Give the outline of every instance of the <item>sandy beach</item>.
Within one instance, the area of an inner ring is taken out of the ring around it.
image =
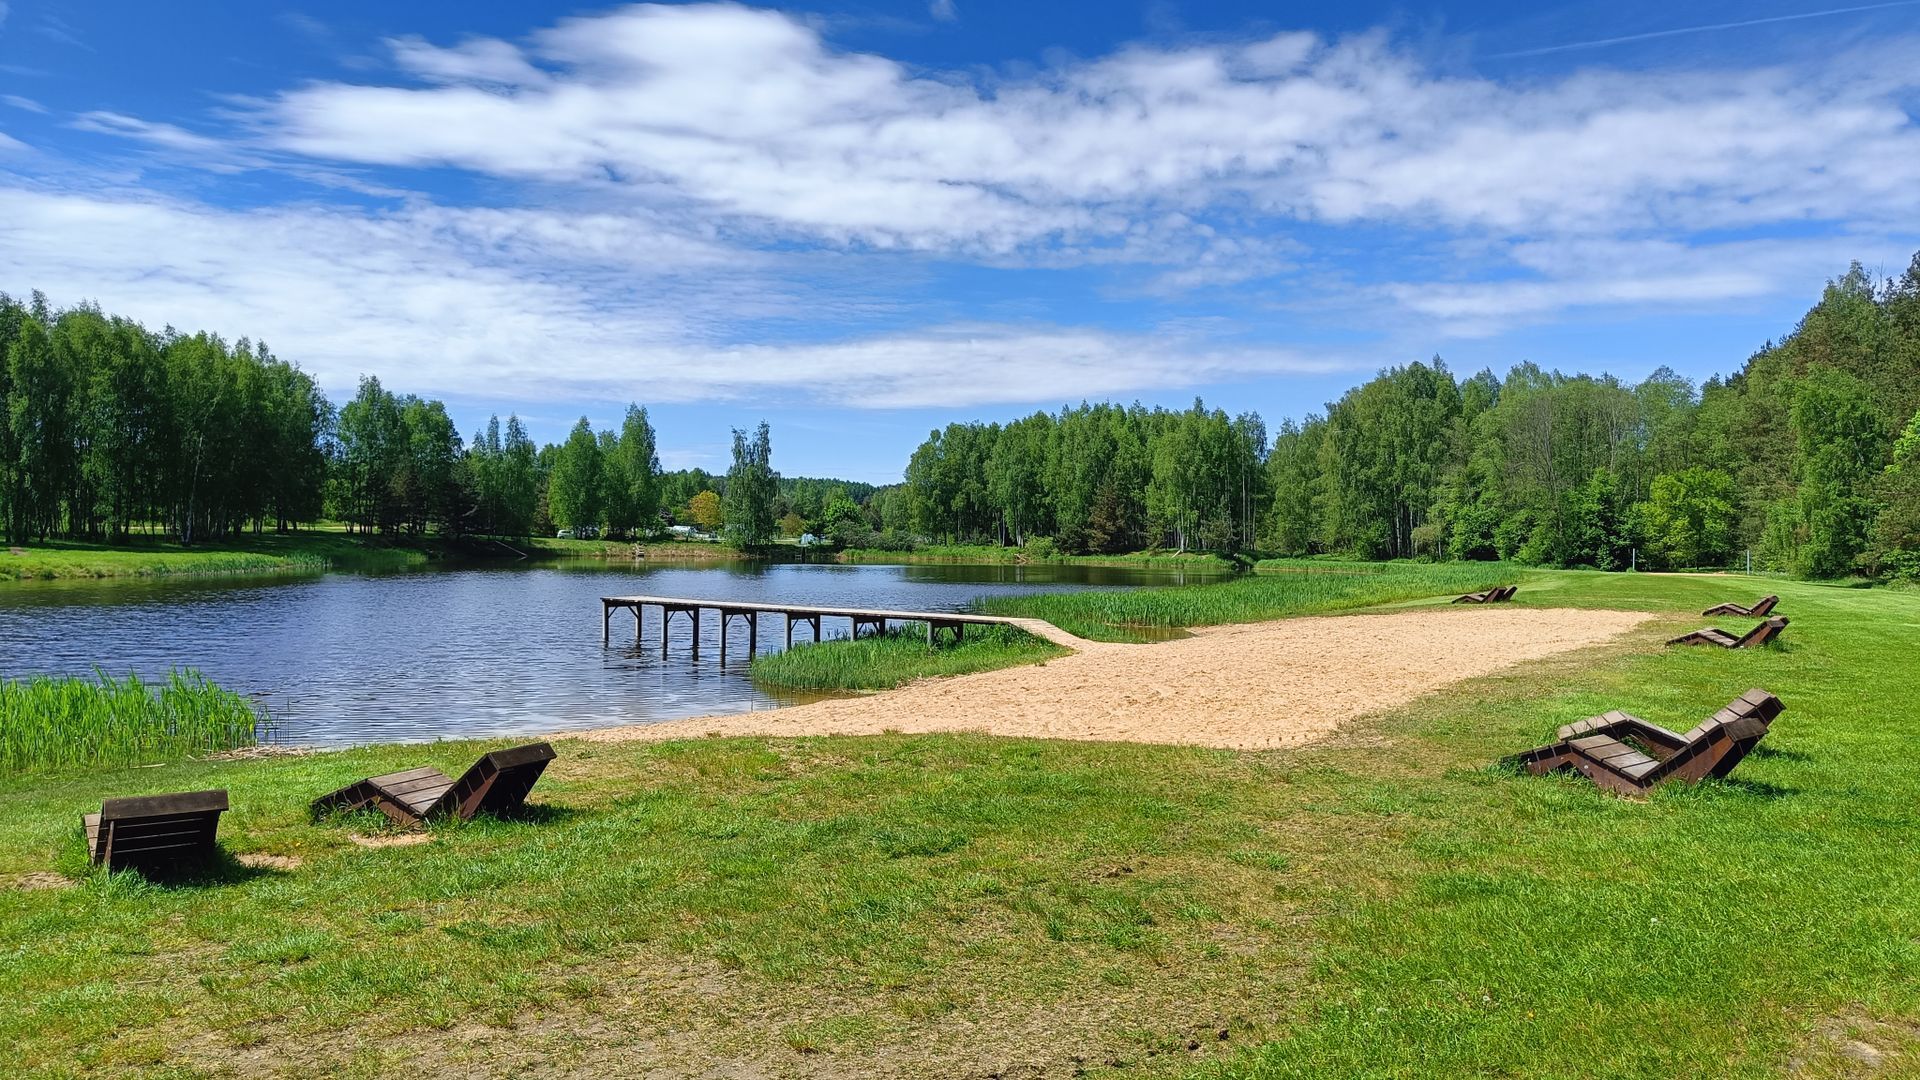
[[[1295,746],[1326,736],[1350,719],[1406,703],[1434,690],[1523,662],[1608,641],[1655,617],[1642,611],[1508,608],[1428,608],[1383,614],[1303,618],[1199,630],[1189,638],[1147,645],[1097,643],[1052,633],[1079,651],[1042,664],[917,683],[891,691],[786,708],[588,731],[579,737],[606,741],[674,739],[709,735],[799,735],[966,731],[1012,736],[1143,742],[1248,749]]]

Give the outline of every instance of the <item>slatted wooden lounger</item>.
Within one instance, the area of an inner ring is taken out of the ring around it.
[[[203,791],[103,800],[101,812],[82,815],[90,861],[114,871],[131,868],[147,873],[164,873],[206,863],[214,854],[219,815],[228,809],[228,793],[224,790]]]
[[[1604,789],[1630,795],[1643,794],[1658,784],[1672,780],[1687,783],[1726,776],[1767,733],[1771,721],[1785,709],[1779,699],[1765,690],[1753,688],[1683,735],[1617,710],[1559,728],[1556,742],[1506,759],[1538,776],[1562,770],[1579,772]]]
[[[1517,591],[1517,586],[1501,586],[1493,589],[1462,595],[1451,602],[1456,604],[1463,603],[1479,604],[1509,601]]]
[[[1684,645],[1711,644],[1726,648],[1742,648],[1763,645],[1773,640],[1790,622],[1785,616],[1775,616],[1764,621],[1738,638],[1719,628],[1710,627],[1671,639],[1667,645]]]
[[[406,827],[418,826],[430,819],[451,815],[467,820],[479,812],[500,813],[520,807],[555,752],[548,743],[542,742],[485,754],[456,781],[431,768],[420,768],[369,778],[320,797],[311,804],[315,814],[338,810],[379,809],[395,822]]]
[[[1705,610],[1702,615],[1710,616],[1731,614],[1745,617],[1764,618],[1773,610],[1779,600],[1778,595],[1767,595],[1750,607],[1743,606],[1735,603],[1724,603]]]

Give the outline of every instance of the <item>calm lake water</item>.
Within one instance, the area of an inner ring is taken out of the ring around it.
[[[717,620],[707,614],[699,661],[691,660],[688,623],[677,619],[670,655],[660,658],[658,612],[648,614],[643,647],[634,648],[631,615],[615,611],[611,645],[602,647],[600,596],[643,594],[935,611],[961,610],[976,597],[1027,592],[1187,583],[1219,578],[1213,574],[1063,566],[862,565],[741,563],[693,566],[616,564],[581,560],[522,569],[492,566],[379,574],[18,583],[0,586],[0,677],[105,672],[162,678],[171,668],[194,668],[227,687],[256,696],[275,724],[277,742],[326,745],[550,732],[771,707],[791,701],[756,689],[746,677],[745,626],[736,621],[725,668],[718,661]],[[759,648],[778,649],[785,638],[779,618],[762,620]],[[845,636],[845,622],[826,625],[827,637]]]

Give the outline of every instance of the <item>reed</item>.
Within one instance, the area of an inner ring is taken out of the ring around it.
[[[751,678],[761,686],[800,690],[887,690],[919,678],[958,675],[1039,662],[1067,652],[1011,626],[970,626],[962,643],[928,648],[924,623],[909,623],[884,633],[855,639],[835,639],[756,657],[750,668]]]
[[[1096,640],[1129,641],[1163,636],[1166,629],[1248,622],[1465,593],[1519,580],[1516,570],[1502,563],[1391,564],[1342,564],[1297,560],[1277,560],[1261,564],[1262,572],[1219,583],[1121,591],[1090,591],[987,598],[976,602],[976,608],[987,613],[1041,618],[1079,636]]]
[[[182,759],[257,743],[262,721],[245,697],[210,682],[194,671],[174,671],[155,689],[132,674],[120,681],[101,673],[94,679],[38,676],[22,680],[0,680],[0,766],[9,769],[54,769],[79,766],[141,764]]]

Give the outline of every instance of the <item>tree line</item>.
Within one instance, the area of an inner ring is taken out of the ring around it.
[[[824,530],[832,512],[860,516],[871,485],[778,476],[767,426],[735,434],[735,464],[724,476],[698,470],[662,471],[647,410],[630,404],[618,430],[595,431],[584,416],[561,443],[537,447],[517,416],[497,417],[465,440],[442,402],[389,392],[375,376],[363,377],[353,398],[336,409],[308,374],[245,337],[231,344],[210,333],[155,332],[86,303],[56,312],[37,291],[25,303],[0,293],[0,530],[13,545],[54,538],[123,542],[137,534],[167,535],[184,543],[229,538],[245,531],[291,531],[327,518],[345,523],[350,531],[400,537],[522,537],[566,530],[625,538],[655,535],[674,522],[697,523],[749,547],[769,543],[789,521]]]
[[[778,474],[767,426],[733,432],[733,465],[725,474],[662,470],[647,410],[630,405],[618,430],[598,431],[583,417],[560,443],[537,447],[517,417],[496,418],[464,441],[442,402],[391,393],[369,376],[337,411],[309,376],[258,342],[146,328],[85,304],[55,312],[38,292],[24,302],[0,295],[0,526],[12,544],[58,536],[116,541],[151,532],[190,543],[251,530],[290,530],[331,516],[357,531],[402,536],[650,535],[680,521],[752,547],[806,532],[840,545],[907,547],[925,540],[1031,545],[1085,554],[1150,549],[1468,559],[1607,568],[1753,566],[1822,578],[1857,572],[1920,575],[1920,254],[1901,277],[1876,281],[1857,264],[1833,282],[1787,337],[1764,345],[1735,373],[1696,385],[1664,368],[1640,382],[1544,370],[1531,363],[1457,378],[1440,358],[1388,369],[1313,414],[1270,431],[1258,414],[1086,403],[1001,423],[955,423],[932,432],[907,461],[903,483],[884,487]]]
[[[1441,359],[1389,368],[1318,412],[1270,433],[1254,413],[1233,417],[1197,402],[1187,411],[1085,404],[1004,423],[951,424],[928,435],[906,467],[903,507],[914,531],[957,542],[1026,543],[1038,539],[1070,552],[1095,553],[1154,547],[1390,558],[1512,559],[1543,565],[1670,568],[1745,565],[1821,578],[1854,572],[1920,574],[1920,255],[1902,276],[1877,282],[1857,264],[1834,282],[1788,336],[1761,348],[1735,374],[1696,385],[1663,367],[1638,384],[1517,364],[1502,378],[1487,370],[1458,379]]]

